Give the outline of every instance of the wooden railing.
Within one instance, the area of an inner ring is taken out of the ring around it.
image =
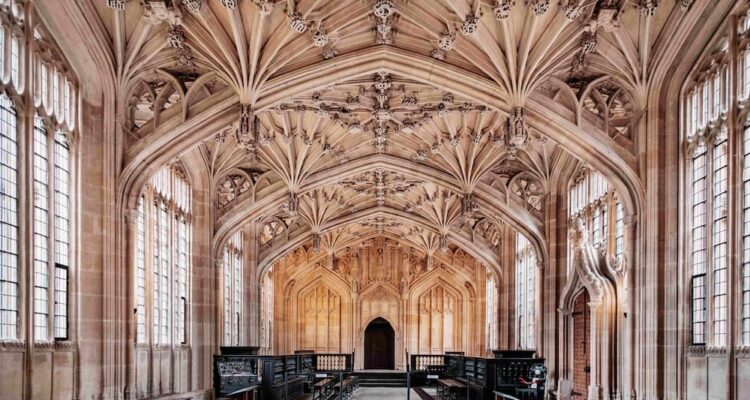
[[[315,360],[315,367],[316,371],[328,372],[337,371],[353,371],[353,354],[314,354]]]
[[[413,371],[426,371],[428,366],[433,365],[437,366],[440,365],[444,365],[444,355],[426,354],[412,354],[410,361],[410,369]]]

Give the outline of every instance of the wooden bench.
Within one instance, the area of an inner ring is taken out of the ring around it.
[[[466,384],[455,379],[449,378],[443,379],[437,379],[438,391],[437,395],[440,399],[447,400],[458,400],[463,398],[463,392],[466,388]]]
[[[359,385],[358,379],[357,377],[349,376],[344,379],[343,382],[336,383],[334,386],[334,390],[337,394],[341,393],[341,397],[345,399],[351,399]]]
[[[316,382],[312,384],[313,393],[312,400],[325,400],[330,399],[333,395],[333,390],[334,382],[331,378],[326,378]]]

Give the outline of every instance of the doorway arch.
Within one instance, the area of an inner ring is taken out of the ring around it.
[[[364,336],[364,369],[378,369],[391,370],[395,369],[395,331],[389,322],[383,318],[379,317],[372,320],[365,329]]]

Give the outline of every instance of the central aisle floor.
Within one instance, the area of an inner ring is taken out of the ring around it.
[[[357,394],[353,396],[353,400],[406,400],[406,388],[388,388],[366,387],[361,387]],[[420,400],[420,396],[412,390],[411,395],[411,400]],[[428,393],[434,394],[434,390],[427,389]]]

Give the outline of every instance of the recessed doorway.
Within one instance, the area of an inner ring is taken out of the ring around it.
[[[395,369],[395,331],[389,322],[382,318],[376,318],[369,324],[365,330],[364,345],[364,369],[374,369],[391,370]]]

